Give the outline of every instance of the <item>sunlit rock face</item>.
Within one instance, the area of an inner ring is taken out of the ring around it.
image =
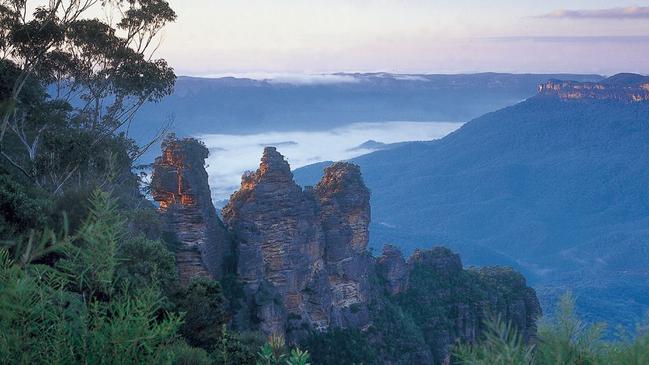
[[[234,193],[222,212],[225,223],[236,236],[238,247],[237,275],[245,287],[248,308],[260,323],[261,330],[267,333],[285,334],[290,338],[303,337],[310,329],[326,329],[330,327],[365,326],[369,320],[368,312],[361,309],[367,301],[369,256],[365,250],[368,242],[369,208],[369,192],[363,183],[357,166],[349,164],[336,164],[328,169],[325,178],[314,188],[303,189],[294,182],[288,163],[272,146],[264,150],[259,170],[243,176],[240,190]],[[282,310],[273,307],[276,302],[282,303]]]
[[[221,276],[223,259],[227,256],[231,244],[227,231],[218,217],[212,203],[204,162],[208,155],[208,151],[199,141],[190,138],[180,139],[170,136],[162,143],[162,156],[155,159],[151,184],[152,197],[158,202],[165,232],[175,237],[177,245],[176,259],[181,284],[186,286],[193,277],[219,278]]]
[[[583,99],[612,100],[626,102],[634,102],[649,101],[649,77],[635,74],[618,74],[599,82],[583,82],[552,80],[540,85],[538,89],[540,95],[551,96],[557,97],[563,100],[578,100]]]
[[[321,282],[324,274],[323,252],[324,248],[324,236],[316,214],[316,202],[295,183],[288,164],[274,148],[265,148],[258,171],[243,176],[240,190],[234,193],[222,212],[225,223],[236,235],[238,246],[238,257],[237,274],[252,302],[248,303],[253,313],[257,317],[264,332],[282,334],[286,332],[288,319],[303,320],[320,327],[328,327],[328,317],[325,311],[327,298],[320,298],[314,303],[307,300]],[[284,311],[268,308],[267,303],[282,303]]]

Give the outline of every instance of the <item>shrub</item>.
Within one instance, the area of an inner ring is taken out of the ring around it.
[[[122,285],[128,284],[134,291],[151,285],[155,285],[166,292],[170,292],[177,286],[177,275],[175,265],[175,256],[159,241],[150,240],[142,236],[138,236],[131,239],[126,239],[120,246],[118,250],[118,256],[117,275]]]
[[[183,342],[173,344],[167,349],[171,358],[171,364],[176,365],[211,365],[212,361],[206,351],[202,349],[189,346],[189,345]]]
[[[250,332],[238,333],[229,331],[223,326],[220,339],[211,356],[216,365],[256,365],[257,351],[264,343],[263,337],[258,333]]]
[[[476,345],[460,344],[455,348],[454,355],[458,363],[468,365],[530,365],[534,364],[532,348],[527,346],[523,338],[511,323],[506,323],[498,316],[492,317],[485,321],[485,328],[481,342]]]
[[[377,362],[377,357],[365,334],[357,329],[334,329],[327,332],[315,332],[310,335],[304,343],[304,347],[308,350],[313,359],[313,363],[317,365],[334,365],[373,364]]]
[[[12,176],[5,174],[0,174],[0,210],[2,213],[0,216],[0,240],[7,239],[14,239],[17,234],[24,233],[31,229],[41,229],[47,224],[51,209],[52,202],[33,189],[29,189],[15,180]]]
[[[639,365],[649,364],[649,337],[647,333],[640,332],[635,339],[627,338],[621,341],[606,342],[601,339],[605,326],[601,324],[588,325],[577,318],[574,309],[575,299],[568,293],[562,297],[559,303],[556,318],[542,320],[535,346],[525,346],[521,337],[510,324],[506,324],[499,319],[487,321],[485,325],[487,329],[484,338],[476,344],[457,344],[454,351],[455,358],[460,364],[473,365],[491,364],[558,365]]]
[[[127,290],[115,291],[116,248],[120,243],[123,222],[114,208],[114,202],[107,193],[95,192],[91,202],[91,213],[75,236],[59,238],[46,229],[39,241],[48,244],[28,245],[15,250],[13,257],[7,249],[0,249],[0,347],[0,357],[4,363],[55,364],[87,363],[100,364],[159,363],[164,349],[175,337],[181,322],[180,316],[167,313],[161,309],[162,298],[156,287],[142,287],[135,296]],[[38,250],[48,251],[58,248],[65,256],[54,266],[38,264],[32,259],[42,257]]]
[[[225,300],[222,293],[221,287],[218,282],[201,278],[193,280],[187,288],[180,289],[175,295],[175,302],[177,306],[177,311],[184,313],[184,322],[180,330],[183,336],[190,345],[202,348],[209,351],[213,350],[221,338],[222,328],[227,322],[227,318],[225,310]]]
[[[578,319],[575,313],[575,301],[572,294],[568,293],[560,299],[555,320],[542,320],[539,329],[539,343],[536,355],[538,362],[542,364],[568,365],[575,364],[596,364],[601,357],[604,350],[603,346],[602,337],[605,325],[601,324],[588,325]]]

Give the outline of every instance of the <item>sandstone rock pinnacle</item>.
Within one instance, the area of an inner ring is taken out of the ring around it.
[[[176,257],[181,285],[186,285],[194,277],[220,278],[222,271],[222,260],[228,253],[231,243],[227,231],[218,217],[212,203],[204,162],[209,152],[199,141],[190,138],[178,139],[170,135],[163,143],[163,154],[154,161],[151,188],[153,198],[159,203],[163,224],[163,230],[173,235],[177,241]]]

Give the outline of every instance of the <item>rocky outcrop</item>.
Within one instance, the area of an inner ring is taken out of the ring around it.
[[[368,311],[358,310],[367,300],[368,285],[367,271],[371,261],[367,253],[369,214],[369,192],[362,181],[358,167],[350,164],[336,164],[328,169],[322,181],[314,188],[303,189],[295,183],[288,164],[274,147],[267,147],[264,151],[259,170],[243,176],[240,190],[234,193],[222,212],[225,223],[236,237],[238,246],[237,273],[246,293],[248,314],[240,317],[255,318],[263,332],[285,334],[290,338],[298,338],[311,329],[326,329],[332,326],[343,327],[352,323],[357,326],[367,325]],[[273,303],[283,304],[276,308]]]
[[[500,267],[485,267],[473,270],[473,272],[478,274],[480,284],[483,288],[484,295],[487,299],[483,306],[483,312],[488,311],[494,314],[499,314],[518,328],[523,336],[527,341],[534,341],[536,337],[537,331],[536,320],[541,316],[542,310],[538,299],[535,290],[527,286],[524,276],[510,268]]]
[[[523,276],[509,268],[493,267],[464,270],[459,255],[443,247],[437,247],[427,250],[416,250],[406,262],[399,251],[388,245],[377,261],[377,271],[387,290],[419,326],[431,351],[433,364],[444,363],[449,357],[449,350],[452,344],[458,341],[465,342],[476,342],[483,328],[486,315],[501,315],[504,320],[512,323],[524,336],[530,342],[536,334],[536,320],[541,314],[541,309],[534,290],[528,287]]]
[[[449,347],[457,341],[474,342],[481,332],[485,313],[498,313],[518,327],[528,340],[536,334],[535,320],[541,311],[534,291],[527,287],[524,277],[508,268],[463,269],[459,255],[440,247],[427,250],[417,250],[406,260],[398,248],[387,245],[378,259],[369,255],[370,192],[364,183],[358,166],[348,163],[336,163],[327,168],[322,179],[316,186],[303,189],[295,183],[288,163],[274,147],[265,148],[258,170],[243,175],[240,189],[234,193],[222,211],[223,223],[217,217],[212,206],[203,163],[208,151],[198,141],[169,139],[163,147],[163,156],[156,160],[152,185],[154,198],[160,203],[160,210],[168,230],[175,233],[179,242],[177,262],[183,283],[195,276],[220,277],[226,256],[236,262],[227,268],[236,275],[242,294],[234,299],[233,327],[243,330],[259,330],[265,334],[281,334],[290,342],[299,342],[312,332],[340,328],[361,329],[378,348],[396,348],[394,334],[404,332],[403,351],[382,353],[385,364],[439,364],[449,360]]]
[[[348,163],[338,162],[325,169],[324,175],[313,191],[318,203],[319,222],[325,236],[324,258],[332,297],[332,306],[331,325],[338,327],[351,325],[358,328],[368,323],[368,315],[363,304],[367,303],[370,288],[368,278],[371,261],[366,249],[369,241],[370,206],[370,192],[363,182],[359,166]],[[357,306],[355,311],[348,311],[352,306]]]
[[[283,334],[287,331],[288,318],[302,320],[317,328],[327,328],[329,319],[326,310],[328,298],[320,296],[316,299],[309,294],[320,290],[319,286],[324,279],[324,235],[317,216],[316,201],[295,184],[288,164],[274,148],[265,148],[259,170],[243,176],[240,190],[233,194],[228,204],[223,208],[222,213],[225,222],[237,237],[238,249],[237,274],[245,289],[253,317],[257,317],[264,332]],[[264,304],[267,300],[282,303],[282,308],[270,308]]]
[[[385,282],[385,287],[389,294],[394,295],[401,293],[407,290],[408,286],[409,273],[409,269],[407,264],[400,249],[392,245],[385,245],[382,254],[377,260],[377,271],[380,276],[384,278]]]
[[[619,74],[599,82],[580,82],[572,81],[550,80],[543,84],[539,85],[538,90],[539,94],[547,96],[557,97],[563,100],[577,100],[584,99],[607,100],[612,100],[624,102],[634,102],[649,101],[649,77],[633,74]]]
[[[193,138],[179,139],[172,135],[165,139],[162,145],[162,155],[156,159],[153,165],[151,188],[153,199],[158,202],[163,224],[163,231],[172,236],[176,244],[176,260],[181,284],[185,285],[194,277],[220,278],[222,272],[223,260],[229,253],[231,243],[227,231],[218,217],[212,202],[204,162],[208,155],[208,150],[203,144]]]

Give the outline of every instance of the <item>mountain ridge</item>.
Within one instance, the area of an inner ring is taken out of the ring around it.
[[[356,122],[397,121],[462,121],[472,119],[487,112],[512,104],[533,95],[539,83],[562,76],[558,74],[505,74],[493,73],[446,75],[422,74],[400,75],[381,73],[331,74],[348,82],[317,82],[305,83],[230,77],[214,78],[178,77],[173,94],[158,103],[143,105],[131,127],[130,134],[139,141],[145,141],[170,117],[173,121],[172,129],[178,136],[196,136],[201,134],[218,133],[244,134],[265,131],[307,130],[323,130]],[[564,74],[565,78],[586,81],[599,81],[604,77],[597,75],[578,75]]]

